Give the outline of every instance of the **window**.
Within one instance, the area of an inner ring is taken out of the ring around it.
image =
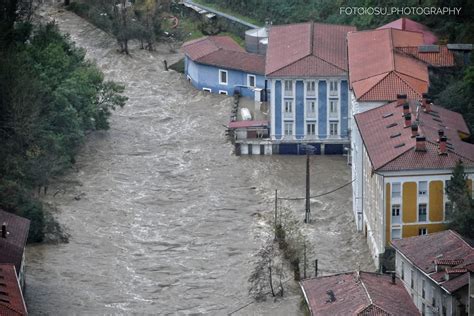
[[[419,235],[427,235],[427,228],[420,228],[419,231]]]
[[[315,81],[308,81],[307,84],[307,95],[315,95]]]
[[[285,122],[284,124],[285,128],[284,133],[285,131],[285,136],[288,136],[293,135],[293,122]]]
[[[292,95],[293,93],[293,84],[291,80],[285,80],[284,83],[284,87],[285,95]]]
[[[435,307],[436,307],[436,300],[435,293],[435,289],[436,288],[432,287],[432,306]]]
[[[337,94],[338,90],[338,81],[330,81],[330,94],[335,95],[333,94]]]
[[[228,92],[224,90],[219,90],[219,94],[224,95],[228,95]]]
[[[330,115],[334,115],[333,116],[337,114],[338,112],[338,101],[336,100],[330,100],[329,102],[330,108],[330,112],[329,110]]]
[[[330,122],[330,136],[337,136],[338,134],[338,122]]]
[[[450,217],[453,209],[452,207],[452,203],[450,201],[446,201],[448,202],[445,202],[445,218],[446,218]]]
[[[414,289],[414,282],[415,284],[414,277],[414,272],[415,271],[411,270],[411,275],[410,273],[411,278],[410,283],[411,288]]]
[[[392,223],[400,223],[400,205],[392,205]]]
[[[315,135],[315,130],[316,124],[314,123],[308,123],[307,126],[307,135]]]
[[[427,221],[427,205],[425,204],[419,204],[418,209],[418,220],[419,222],[423,222]]]
[[[247,86],[252,87],[256,87],[256,76],[254,75],[247,75]]]
[[[307,111],[308,115],[314,115],[316,111],[316,101],[312,100],[311,101],[307,101]]]
[[[401,229],[399,228],[392,228],[392,233],[391,237],[393,237],[390,239],[394,240],[401,239]]]
[[[289,100],[285,100],[285,113],[287,113],[291,114],[292,112],[293,105],[293,101]]]
[[[421,196],[422,196],[426,195],[427,191],[427,181],[420,181],[419,183],[418,192],[419,190],[418,194]]]
[[[392,198],[402,197],[401,196],[401,184],[399,183],[392,183]]]
[[[211,92],[213,91],[209,88],[203,88],[202,90],[206,92],[212,93]]]
[[[401,265],[401,279],[404,280],[404,263],[402,260]]]
[[[422,308],[421,312],[422,316],[425,316],[426,314],[426,310],[425,305],[426,304],[422,303]]]
[[[422,283],[422,298],[424,299],[426,297],[425,286],[425,281],[423,278]]]
[[[228,72],[225,70],[219,70],[219,84],[226,85],[227,85],[228,81]]]

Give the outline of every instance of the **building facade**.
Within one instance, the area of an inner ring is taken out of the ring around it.
[[[289,25],[275,26],[270,29],[266,61],[266,76],[271,92],[271,136],[274,150],[282,154],[296,154],[305,152],[304,144],[311,144],[314,148],[316,154],[342,154],[345,146],[349,143],[348,130],[348,124],[349,92],[348,83],[346,37],[348,32],[355,31],[355,27],[312,23],[302,23]]]
[[[474,307],[473,273],[474,257],[474,248],[454,231],[448,230],[434,234],[393,241],[393,246],[396,252],[395,262],[397,275],[403,284],[422,315],[438,315],[443,316],[452,315],[456,316],[471,315]]]
[[[463,141],[462,137],[470,133],[461,115],[432,104],[427,103],[426,99],[421,103],[417,101],[406,102],[405,98],[399,100],[356,115],[355,121],[362,140],[361,177],[356,179],[361,188],[361,224],[376,266],[383,267],[385,253],[393,240],[437,232],[445,229],[450,202],[445,195],[446,184],[450,179],[453,169],[459,161],[463,162],[468,177],[467,184],[472,189],[472,181],[474,177],[474,145]]]

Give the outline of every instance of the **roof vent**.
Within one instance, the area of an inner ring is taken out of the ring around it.
[[[383,117],[383,118],[387,118],[393,116],[393,113],[386,113],[388,114],[384,114]]]
[[[398,125],[397,123],[392,123],[388,125],[387,124],[386,128],[390,128],[394,127]]]
[[[399,148],[405,146],[405,143],[402,143],[395,145],[394,148]]]
[[[428,53],[439,52],[440,50],[440,49],[439,45],[423,45],[418,47],[418,52],[423,53]]]
[[[327,303],[331,303],[336,301],[336,298],[334,292],[331,290],[327,290],[329,291],[326,291],[327,296],[328,294],[328,299],[326,301]]]
[[[393,134],[389,137],[391,138],[395,138],[401,136],[401,133],[396,133],[394,134]]]
[[[416,136],[416,142],[415,151],[418,152],[426,152],[426,138],[423,136]]]
[[[397,106],[401,106],[402,105],[406,102],[407,96],[407,94],[397,94]]]

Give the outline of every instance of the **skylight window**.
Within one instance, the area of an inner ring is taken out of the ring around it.
[[[391,128],[398,125],[397,123],[392,123],[388,125],[387,124],[386,128]]]
[[[399,148],[405,146],[405,143],[400,143],[402,144],[395,145],[394,148]]]
[[[383,118],[387,118],[393,116],[393,113],[386,113],[388,114],[384,114],[383,117]]]
[[[391,138],[395,138],[401,136],[401,133],[395,133],[397,134],[393,134],[389,137]]]

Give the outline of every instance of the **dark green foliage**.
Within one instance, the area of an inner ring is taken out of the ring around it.
[[[23,25],[14,32],[16,41],[0,51],[0,129],[0,197],[0,208],[28,218],[32,221],[30,232],[30,241],[41,241],[43,237],[44,216],[42,206],[33,196],[33,192],[39,192],[42,187],[46,190],[51,177],[59,174],[72,164],[78,146],[83,141],[86,130],[108,129],[108,118],[115,107],[124,105],[126,98],[120,95],[123,91],[124,87],[112,82],[105,82],[102,74],[94,64],[85,61],[84,52],[73,45],[68,38],[61,35],[54,23],[39,27],[30,35],[31,26]]]
[[[450,180],[446,188],[446,193],[450,203],[450,208],[448,213],[449,227],[462,235],[470,238],[474,238],[474,204],[472,198],[470,189],[467,184],[467,177],[462,162],[459,162],[454,169]]]

